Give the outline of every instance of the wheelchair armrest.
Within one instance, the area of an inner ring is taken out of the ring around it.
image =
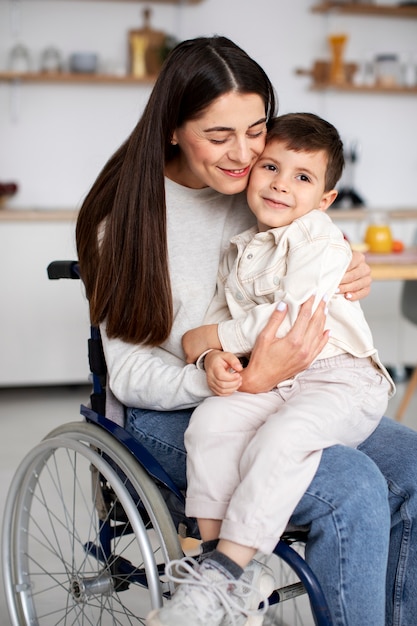
[[[48,277],[50,280],[63,279],[80,279],[80,273],[78,261],[58,260],[50,263],[47,268]]]

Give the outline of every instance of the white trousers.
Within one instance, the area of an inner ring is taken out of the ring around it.
[[[186,514],[191,517],[222,520],[220,537],[258,550],[267,554],[271,553],[285,529],[294,510],[315,475],[324,448],[337,444],[356,447],[374,431],[386,409],[390,384],[368,358],[360,359],[345,354],[316,362],[296,379],[291,386],[279,388],[267,393],[253,394],[237,392],[227,397],[210,397],[194,410],[185,437],[187,456],[187,483]]]

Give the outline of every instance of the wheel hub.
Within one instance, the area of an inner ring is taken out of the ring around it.
[[[114,587],[111,575],[104,571],[93,577],[85,577],[77,575],[72,578],[70,586],[70,592],[76,603],[86,603],[91,596],[109,596],[114,592]]]

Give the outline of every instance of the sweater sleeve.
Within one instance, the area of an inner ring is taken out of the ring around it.
[[[198,370],[194,364],[187,365],[171,364],[168,356],[166,361],[152,347],[130,344],[118,339],[109,339],[106,334],[105,325],[100,325],[104,352],[107,364],[110,388],[117,399],[126,406],[165,411],[191,408],[197,405],[204,399],[212,394],[207,385],[205,372]]]

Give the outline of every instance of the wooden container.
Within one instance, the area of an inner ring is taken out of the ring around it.
[[[150,26],[150,18],[151,12],[149,8],[143,9],[144,25],[141,29],[130,30],[128,34],[129,48],[129,70],[130,74],[138,78],[144,78],[144,77],[158,74],[162,65],[163,59],[163,51],[165,46],[166,36],[165,32],[153,30]]]

